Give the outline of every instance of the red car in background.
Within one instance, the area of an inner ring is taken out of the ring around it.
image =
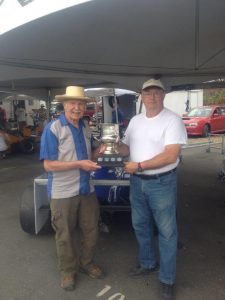
[[[223,105],[214,105],[198,107],[191,109],[188,114],[182,117],[184,123],[187,131],[188,136],[202,136],[206,137],[207,136],[211,133],[216,133],[225,132],[225,104]]]

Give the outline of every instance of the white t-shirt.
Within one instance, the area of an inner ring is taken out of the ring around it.
[[[133,117],[130,122],[126,131],[122,142],[129,146],[130,150],[130,160],[135,162],[139,162],[150,159],[159,154],[163,152],[166,145],[175,144],[187,144],[187,135],[185,127],[182,120],[178,115],[166,108],[164,108],[157,116],[150,118],[146,117],[146,112],[142,113]],[[176,163],[170,164],[161,168],[153,170],[153,169],[144,171],[144,174],[156,174],[166,172],[175,168],[179,164],[179,159],[177,159]]]

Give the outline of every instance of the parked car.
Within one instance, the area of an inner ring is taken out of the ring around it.
[[[95,102],[89,102],[91,103],[87,103],[86,110],[85,110],[83,118],[87,120],[88,122],[92,120],[93,116],[97,113],[101,111],[101,107]]]
[[[223,105],[214,105],[198,107],[191,109],[189,113],[181,118],[183,119],[187,132],[188,136],[201,136],[205,137],[209,135],[211,133],[216,133],[225,132],[225,104]]]

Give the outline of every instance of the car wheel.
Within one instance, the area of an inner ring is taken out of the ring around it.
[[[29,186],[24,190],[24,191],[21,198],[20,215],[20,223],[22,230],[30,234],[35,234],[35,224],[34,205],[34,198],[33,200],[34,194],[34,189],[33,185]]]
[[[205,126],[204,124],[203,133],[203,137],[208,137],[210,133],[210,128],[208,124],[206,124]]]
[[[23,231],[30,234],[34,235],[35,233],[35,222],[34,201],[34,186],[30,184],[24,191],[21,198],[20,213],[20,224]],[[53,233],[53,229],[51,225],[51,214],[49,209],[49,216],[46,222],[40,232],[40,234],[44,234]]]
[[[34,153],[35,149],[35,142],[31,140],[27,139],[29,140],[24,140],[20,142],[20,149],[22,153],[30,154]]]

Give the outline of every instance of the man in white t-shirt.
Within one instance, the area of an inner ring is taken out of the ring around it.
[[[187,138],[186,130],[181,118],[178,115],[164,107],[163,101],[165,96],[165,88],[160,80],[150,79],[143,84],[141,96],[146,112],[137,115],[132,118],[125,133],[124,139],[118,149],[123,156],[130,156],[129,162],[125,163],[125,171],[131,174],[130,183],[130,198],[132,213],[132,222],[139,247],[139,266],[130,271],[130,276],[136,278],[158,270],[158,264],[156,252],[154,246],[154,224],[156,225],[158,233],[159,249],[160,258],[159,265],[160,300],[173,300],[176,270],[177,231],[176,216],[177,182],[176,173],[182,144],[186,144]]]

